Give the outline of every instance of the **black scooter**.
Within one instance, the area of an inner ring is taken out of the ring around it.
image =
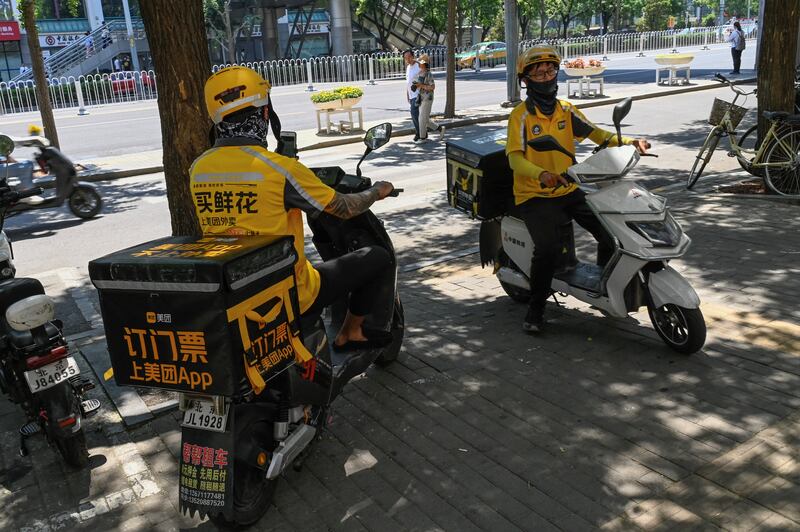
[[[37,178],[31,178],[32,186],[44,189],[43,195],[34,201],[20,202],[8,209],[7,215],[11,216],[25,211],[60,207],[66,202],[69,209],[75,216],[84,219],[94,218],[100,211],[102,207],[102,199],[94,185],[88,182],[78,181],[75,166],[59,149],[51,146],[46,138],[39,136],[31,136],[14,140],[15,146],[37,148],[35,159],[40,169],[48,175]],[[34,171],[32,166],[29,171]]]
[[[364,325],[391,334],[389,345],[345,353],[333,351],[330,344],[345,314],[345,301],[336,303],[322,316],[299,316],[293,272],[297,257],[291,237],[217,235],[204,237],[170,237],[123,250],[89,263],[90,278],[99,290],[101,308],[115,379],[119,385],[153,386],[178,391],[183,420],[179,486],[180,510],[208,517],[221,528],[254,525],[269,508],[279,476],[290,467],[299,469],[312,444],[325,428],[332,403],[351,379],[373,365],[390,364],[400,353],[405,327],[402,303],[397,292],[397,269],[395,261],[375,296],[375,304]],[[394,257],[393,245],[380,220],[370,210],[347,221],[324,214],[310,221],[315,246],[325,261],[366,246],[382,246]],[[371,180],[361,176],[360,163],[368,153],[389,142],[392,124],[385,123],[368,130],[364,141],[367,147],[354,176],[337,167],[317,168],[316,175],[339,192],[350,193],[370,188]]]
[[[27,417],[26,423],[19,429],[20,439],[19,453],[23,456],[28,454],[26,439],[38,433],[43,433],[50,444],[55,447],[69,465],[77,468],[86,465],[88,454],[82,420],[99,409],[101,403],[95,399],[84,400],[84,394],[95,386],[82,375],[63,334],[63,322],[54,318],[54,302],[46,295],[40,281],[32,278],[15,278],[12,266],[0,274],[0,379],[0,391],[14,403],[20,405]],[[24,199],[41,193],[41,189],[13,190],[7,184],[6,176],[3,172],[0,176],[0,242],[8,246],[2,227],[6,212]],[[8,137],[0,134],[0,155],[7,157],[13,149],[15,143]]]

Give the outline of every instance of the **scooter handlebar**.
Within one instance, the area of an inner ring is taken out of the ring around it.
[[[394,188],[389,194],[388,196],[393,197],[398,197],[400,193],[404,192],[404,189],[402,188]]]

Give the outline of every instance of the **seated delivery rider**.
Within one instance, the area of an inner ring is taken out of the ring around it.
[[[298,258],[295,270],[301,314],[315,313],[350,293],[348,314],[333,344],[340,349],[366,347],[387,342],[385,335],[365,335],[362,325],[372,306],[371,296],[376,290],[372,286],[392,263],[388,251],[380,247],[366,247],[314,267],[304,256],[304,230],[301,210],[312,216],[324,211],[344,220],[367,211],[373,203],[386,197],[394,188],[389,182],[378,182],[361,193],[341,194],[323,183],[316,175],[298,161],[267,150],[266,141],[270,117],[270,84],[252,69],[233,65],[214,74],[205,83],[205,99],[208,112],[214,123],[216,141],[214,146],[196,159],[190,170],[191,192],[203,234],[256,235],[292,235]]]
[[[555,151],[535,151],[525,143],[546,134],[552,136],[569,152],[574,153],[576,140],[581,141],[587,137],[599,145],[608,140],[608,146],[618,146],[616,135],[596,127],[571,103],[557,99],[557,78],[561,58],[553,48],[545,46],[535,46],[522,53],[517,65],[518,80],[526,87],[526,99],[513,110],[509,118],[506,151],[514,176],[513,193],[519,216],[523,219],[534,242],[534,250],[531,268],[531,300],[523,325],[525,332],[539,333],[543,329],[545,303],[551,292],[550,287],[560,249],[558,227],[572,219],[593,235],[598,242],[598,264],[604,266],[612,256],[614,243],[587,205],[584,192],[561,175],[573,162],[565,154]],[[649,145],[645,140],[635,140],[623,137],[623,144],[633,144],[642,154]]]

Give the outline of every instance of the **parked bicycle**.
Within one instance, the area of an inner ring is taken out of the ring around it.
[[[716,79],[728,86],[736,95],[731,103],[715,98],[709,119],[709,123],[714,126],[697,155],[687,180],[687,189],[692,189],[710,160],[721,138],[727,136],[730,143],[729,156],[736,157],[742,168],[755,176],[763,178],[768,189],[774,193],[787,196],[800,197],[800,115],[783,112],[764,111],[763,115],[770,123],[770,127],[761,143],[757,144],[757,125],[752,126],[739,137],[735,131],[748,109],[735,104],[741,96],[745,97],[756,94],[756,89],[746,92],[734,85],[723,75],[715,74]]]

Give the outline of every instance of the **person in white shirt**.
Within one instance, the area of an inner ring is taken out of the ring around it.
[[[727,35],[726,39],[730,44],[733,63],[733,70],[728,74],[740,74],[741,56],[746,46],[744,33],[739,22],[735,21],[733,24],[733,28]]]
[[[406,64],[406,88],[405,86],[406,97],[410,107],[411,116],[415,131],[414,141],[417,142],[420,140],[419,117],[419,104],[418,100],[419,92],[416,82],[420,72],[420,67],[415,58],[412,50],[407,50],[403,53],[403,57]]]
[[[113,61],[114,71],[118,72],[122,71],[122,65],[121,61],[119,57],[115,57]]]

